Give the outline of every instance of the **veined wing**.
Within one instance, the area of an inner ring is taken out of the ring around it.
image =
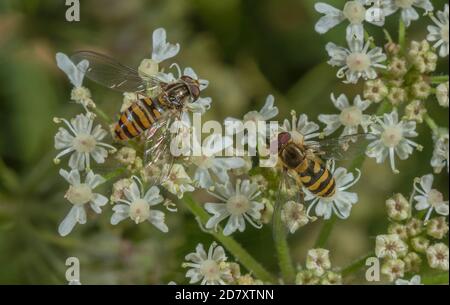
[[[118,62],[112,58],[106,55],[91,51],[80,51],[75,53],[71,57],[72,61],[76,64],[83,60],[87,60],[89,64],[86,70],[82,72],[90,79],[108,88],[123,92],[144,92],[148,89],[160,87],[163,83],[163,82],[154,76],[140,75],[137,70],[133,69]]]
[[[281,175],[276,197],[276,201],[274,206],[273,221],[274,233],[277,226],[287,226],[282,223],[282,219],[281,215],[283,207],[287,202],[292,201],[299,203],[304,205],[304,194],[301,185],[299,185],[292,175],[296,173],[290,173],[286,170],[284,170]]]
[[[171,131],[171,125],[178,118],[176,113],[167,110],[152,127],[147,132],[144,153],[144,162],[145,170],[150,173],[155,173],[150,179],[150,183],[153,185],[160,185],[168,176],[172,168],[174,161],[174,157],[171,152],[170,149],[171,142],[175,135]]]
[[[368,133],[360,133],[336,138],[332,138],[319,141],[311,143],[307,145],[307,149],[312,150],[317,157],[324,160],[348,160],[358,156],[365,153],[366,148],[371,140],[375,139],[375,135]]]

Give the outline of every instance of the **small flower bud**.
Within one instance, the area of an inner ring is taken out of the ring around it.
[[[408,71],[406,61],[403,59],[396,57],[394,57],[389,65],[388,70],[389,68],[389,73],[395,78],[399,78],[405,75],[407,72]]]
[[[417,252],[421,253],[425,253],[425,252],[428,247],[430,242],[427,238],[420,236],[411,239],[411,245],[413,249]]]
[[[381,79],[376,79],[374,80],[369,80],[365,82],[364,93],[364,98],[371,101],[371,102],[378,103],[380,102],[388,95],[389,91],[387,87]]]
[[[402,278],[404,276],[405,268],[405,264],[402,260],[398,259],[389,259],[382,265],[381,269],[381,273],[386,276],[387,276],[388,280],[391,282],[398,278]]]
[[[404,119],[409,120],[413,120],[419,123],[423,123],[423,118],[427,111],[422,102],[422,101],[418,100],[414,100],[405,107],[405,114]]]
[[[407,254],[403,260],[405,263],[405,272],[412,273],[419,273],[421,268],[422,260],[418,254],[414,252],[411,252]]]
[[[430,236],[437,239],[441,239],[448,233],[449,229],[449,227],[446,221],[446,218],[442,216],[431,219],[428,223],[426,227],[427,233]]]
[[[387,212],[389,217],[394,220],[399,221],[405,220],[410,217],[411,211],[411,207],[408,201],[402,194],[398,193],[391,198],[386,201]]]
[[[406,226],[407,226],[408,233],[410,237],[414,237],[422,233],[423,229],[423,222],[420,220],[416,218],[412,218],[407,224]]]
[[[391,234],[396,234],[403,240],[407,240],[408,238],[408,233],[407,228],[406,226],[399,223],[393,223],[388,226],[388,233]]]
[[[414,83],[411,87],[411,93],[413,97],[419,99],[423,100],[427,99],[431,92],[431,88],[429,84],[422,79],[417,80],[419,81],[414,82]]]
[[[394,87],[392,88],[391,88],[387,97],[389,101],[393,106],[397,106],[401,104],[406,101],[407,96],[406,95],[406,91],[402,88],[398,87]]]

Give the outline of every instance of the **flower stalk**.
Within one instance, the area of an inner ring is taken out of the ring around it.
[[[278,259],[278,262],[283,280],[286,284],[293,284],[295,277],[295,270],[290,254],[289,246],[287,240],[287,231],[285,226],[281,218],[281,208],[276,208],[273,217],[273,236]]]
[[[220,230],[218,231],[208,231],[211,235],[221,243],[243,266],[258,278],[264,282],[269,283],[276,283],[276,279],[258,262],[237,242],[233,238],[229,236],[224,236]],[[183,203],[185,204],[192,214],[196,216],[203,226],[205,225],[209,217],[208,213],[189,195],[185,194],[183,198]]]

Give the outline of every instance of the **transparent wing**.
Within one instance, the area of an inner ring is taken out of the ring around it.
[[[83,60],[87,60],[89,63],[87,69],[82,71],[88,78],[106,87],[122,92],[143,92],[149,89],[159,87],[165,83],[155,77],[146,75],[140,75],[136,70],[121,64],[112,58],[108,56],[92,51],[80,51],[75,53],[71,56],[71,60],[76,64]]]
[[[276,228],[280,226],[285,226],[287,231],[286,224],[282,223],[282,219],[281,215],[283,206],[289,201],[295,201],[293,202],[304,204],[304,194],[302,190],[301,186],[294,178],[295,173],[291,173],[286,170],[284,170],[281,175],[276,197],[274,208],[273,219],[273,231],[275,232]]]
[[[307,149],[312,150],[316,156],[324,160],[348,160],[358,156],[364,153],[370,141],[375,139],[375,135],[368,133],[360,133],[362,134],[357,134],[345,136],[337,138],[333,138],[327,139],[320,141],[307,144]]]
[[[170,145],[172,140],[175,135],[171,132],[170,127],[173,122],[179,118],[175,112],[166,111],[163,115],[147,132],[144,153],[144,166],[147,173],[153,173],[149,180],[152,185],[160,185],[168,176],[172,168],[174,161],[174,157],[170,150]]]

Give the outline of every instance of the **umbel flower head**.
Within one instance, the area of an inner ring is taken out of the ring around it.
[[[214,242],[210,246],[207,254],[204,248],[203,244],[198,244],[195,252],[187,254],[184,259],[188,262],[183,263],[183,267],[190,268],[186,273],[186,277],[190,279],[189,284],[200,282],[203,286],[204,284],[211,285],[224,285],[228,283],[232,280],[232,276],[231,271],[226,263],[227,259],[223,247],[219,246]]]
[[[340,167],[335,170],[333,161],[330,171],[335,180],[336,186],[336,192],[330,197],[318,197],[313,194],[304,187],[305,197],[305,201],[310,203],[306,214],[309,216],[313,207],[315,207],[315,215],[327,219],[331,217],[333,213],[338,217],[342,219],[345,219],[349,217],[351,212],[352,206],[358,202],[358,194],[347,191],[352,186],[357,183],[361,175],[360,171],[356,169],[358,175],[355,177],[352,172],[348,172],[344,167]]]
[[[83,224],[86,223],[86,216],[85,205],[88,203],[92,210],[98,214],[101,213],[101,207],[105,205],[108,201],[106,197],[93,191],[96,187],[104,182],[104,178],[90,171],[87,174],[84,182],[81,182],[80,174],[78,170],[72,170],[69,172],[65,170],[61,169],[59,173],[66,181],[70,183],[70,186],[65,195],[65,198],[73,205],[70,211],[59,226],[58,231],[61,236],[65,236],[69,234],[77,223]]]
[[[390,163],[393,173],[399,173],[395,165],[395,154],[402,160],[407,159],[412,153],[414,148],[420,149],[422,147],[415,142],[411,141],[409,138],[417,136],[415,121],[399,121],[397,110],[393,110],[390,114],[384,114],[383,120],[377,118],[377,123],[371,125],[371,133],[378,138],[369,144],[366,153],[368,156],[376,159],[377,163],[382,163],[389,156]]]
[[[124,197],[117,200],[118,203],[113,208],[114,213],[111,218],[111,224],[115,225],[127,218],[129,218],[137,224],[147,221],[153,224],[156,228],[165,233],[168,232],[168,228],[165,222],[165,214],[161,211],[153,209],[154,206],[163,202],[163,197],[159,194],[159,190],[156,186],[152,186],[144,195],[143,183],[136,177],[134,177],[134,181],[128,187],[123,190]]]
[[[70,153],[69,166],[73,169],[83,170],[90,168],[90,161],[91,157],[98,163],[104,163],[108,153],[107,148],[113,152],[117,149],[110,145],[100,141],[108,134],[100,125],[96,125],[93,129],[93,119],[84,114],[79,114],[69,122],[64,119],[55,119],[56,122],[64,122],[68,129],[60,127],[55,136],[55,148],[62,151],[55,157],[55,163],[59,163],[59,158]]]
[[[331,59],[327,62],[332,66],[341,67],[337,73],[337,78],[346,78],[345,83],[357,83],[360,78],[366,79],[373,79],[377,78],[376,68],[386,69],[386,66],[382,64],[386,59],[386,55],[383,53],[381,48],[377,47],[369,50],[370,45],[370,41],[365,42],[360,39],[352,39],[348,41],[349,49],[342,47],[330,42],[325,47]]]
[[[225,235],[229,235],[238,230],[242,232],[246,229],[246,221],[258,229],[262,226],[258,223],[261,217],[261,212],[264,208],[264,204],[256,201],[261,193],[259,190],[258,185],[249,181],[251,180],[237,180],[235,189],[229,181],[225,185],[220,184],[216,184],[214,193],[209,193],[224,203],[206,203],[205,208],[208,212],[214,215],[207,221],[206,226],[207,229],[215,229],[222,220],[229,218],[224,228],[223,233]]]

